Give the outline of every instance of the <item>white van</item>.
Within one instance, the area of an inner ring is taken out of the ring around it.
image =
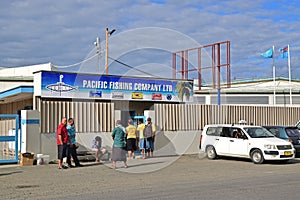
[[[235,157],[250,158],[256,164],[260,164],[264,162],[264,160],[276,160],[289,161],[295,157],[295,150],[290,142],[277,138],[264,128],[260,126],[234,125],[228,125],[225,124],[221,125],[206,125],[203,130],[200,140],[200,146],[199,146],[202,151],[206,152],[209,159],[214,159],[218,156],[228,156]]]

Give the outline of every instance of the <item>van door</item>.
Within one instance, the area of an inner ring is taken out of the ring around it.
[[[216,153],[219,155],[225,155],[229,153],[229,140],[231,139],[229,134],[229,128],[227,127],[223,127],[222,129],[221,127],[221,132],[219,137],[217,139],[216,137],[215,147]]]
[[[234,156],[245,157],[249,157],[248,146],[249,141],[247,137],[243,131],[239,128],[231,128],[230,132],[231,137],[229,140],[229,153]]]

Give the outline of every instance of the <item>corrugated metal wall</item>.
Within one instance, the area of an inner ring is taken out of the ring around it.
[[[155,116],[155,123],[161,130],[170,131],[201,130],[207,124],[225,123],[227,124],[236,123],[240,120],[243,119],[250,123],[257,125],[294,125],[300,118],[300,107],[247,106],[221,105],[222,106],[214,105],[184,104],[154,104]],[[111,132],[114,126],[115,121],[114,110],[114,103],[98,102],[79,102],[56,100],[51,100],[37,99],[36,109],[40,111],[41,115],[41,133],[54,133],[62,117],[72,117],[75,119],[76,129],[79,132]]]
[[[293,125],[300,120],[300,107],[281,107],[259,106],[242,106],[222,105],[220,106],[216,105],[212,105],[170,104],[155,104],[154,108],[155,110],[155,117],[157,126],[161,129],[167,131],[194,130],[201,130],[207,124],[220,124],[224,123],[228,124],[235,123],[242,119],[247,121],[248,123],[252,123],[255,125]]]
[[[26,100],[16,101],[11,103],[1,104],[0,105],[0,114],[17,114],[17,111],[20,110],[24,109],[27,106],[32,106],[33,104],[33,99],[24,99]]]
[[[96,102],[75,102],[71,101],[51,100],[45,100],[37,99],[37,110],[39,110],[41,114],[41,133],[51,133],[56,132],[57,127],[60,122],[62,117],[70,117],[74,118],[75,123],[77,132],[111,132],[115,124],[114,119],[114,103]]]

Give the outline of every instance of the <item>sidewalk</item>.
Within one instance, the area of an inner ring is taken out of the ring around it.
[[[189,156],[183,156],[184,158],[178,160],[179,156],[167,156],[163,157],[155,157],[147,159],[136,158],[128,160],[128,168],[124,168],[122,162],[117,162],[117,169],[115,170],[110,168],[112,161],[106,161],[102,164],[97,162],[82,162],[83,167],[63,169],[58,169],[56,164],[26,166],[14,165],[0,166],[0,187],[2,199],[87,199],[109,199],[108,197],[116,195],[120,197],[120,193],[125,193],[125,197],[128,191],[136,191],[139,193],[145,190],[136,190],[136,188],[143,187],[148,188],[148,184],[155,186],[157,182],[168,179],[177,172],[174,162],[180,164],[176,166],[185,168],[186,160],[190,160]],[[192,159],[197,158],[195,155]]]
[[[152,172],[161,169],[170,165],[178,159],[181,157],[179,156],[154,156],[156,157],[144,159],[140,158],[131,159],[127,161],[128,167],[129,168],[124,168],[123,166],[123,162],[117,162],[117,166],[116,170],[118,171],[132,173],[143,173]],[[2,169],[11,168],[35,167],[40,168],[44,167],[45,168],[56,168],[57,164],[40,165],[26,166],[22,166],[18,164],[1,164],[0,167],[0,173]],[[111,161],[106,160],[102,163],[92,162],[89,161],[87,162],[82,162],[80,163],[87,167],[92,166],[103,165],[109,168],[111,167],[112,163]],[[294,160],[300,161],[300,158],[294,158]]]
[[[164,168],[170,165],[178,159],[181,157],[179,156],[161,156],[159,157],[154,157],[145,159],[139,158],[134,159],[130,159],[127,161],[128,167],[126,168],[123,167],[123,162],[117,162],[117,169],[115,169],[122,172],[133,173],[144,173],[153,172]],[[111,162],[105,162],[104,165],[108,167],[110,167],[111,166]]]
[[[128,168],[124,168],[123,166],[123,162],[117,162],[117,166],[116,170],[119,171],[123,172],[136,173],[143,173],[152,172],[163,168],[166,167],[171,164],[179,158],[181,156],[162,156],[158,157],[154,157],[145,159],[139,158],[131,159],[127,160]],[[26,166],[22,166],[19,164],[2,164],[4,165],[0,165],[0,173],[2,169],[11,168],[28,168],[32,167],[39,168],[56,168],[57,164],[39,165]],[[87,161],[89,162],[82,162],[80,163],[83,165],[83,169],[86,165],[86,167],[91,166],[103,165],[109,168],[112,164],[112,162],[107,160],[106,160],[101,163],[94,162]]]

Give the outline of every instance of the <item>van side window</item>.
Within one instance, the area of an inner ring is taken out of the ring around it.
[[[223,127],[223,130],[221,136],[224,137],[230,137],[230,128],[228,127]]]
[[[215,136],[220,136],[222,131],[222,128],[220,127],[208,127],[207,130],[206,134],[208,135]]]
[[[245,136],[243,132],[240,128],[235,128],[231,129],[231,137],[236,138],[245,138]]]

